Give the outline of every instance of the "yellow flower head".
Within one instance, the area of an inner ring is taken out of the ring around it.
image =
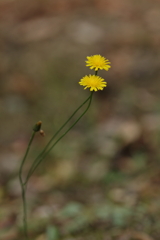
[[[99,69],[101,70],[103,69],[107,71],[110,69],[108,68],[111,68],[110,64],[111,64],[108,59],[105,58],[100,55],[92,55],[94,56],[89,56],[87,57],[86,66],[90,67],[90,69],[95,69],[93,70],[98,71]]]
[[[90,88],[90,91],[104,90],[102,89],[107,86],[107,84],[104,80],[104,79],[98,76],[94,75],[92,75],[86,76],[88,75],[84,76],[80,81],[79,84],[86,87],[84,89]]]

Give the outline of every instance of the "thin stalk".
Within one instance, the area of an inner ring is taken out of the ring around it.
[[[27,215],[27,210],[26,195],[26,185],[23,185],[22,191],[22,195],[23,209],[23,223],[24,231],[25,239],[28,240],[28,230]]]
[[[70,131],[83,116],[88,110],[91,104],[93,93],[92,91],[90,96],[78,109],[79,111],[80,107],[82,107],[89,99],[89,103],[86,109],[80,116],[71,126],[66,132],[65,130],[65,133],[61,135],[58,139],[45,153],[36,163],[36,164],[33,165],[33,168],[32,166],[26,178],[26,183],[27,183],[30,177],[36,169],[38,166],[42,161],[49,153],[58,142]],[[77,111],[78,110],[74,111],[77,112]]]
[[[19,171],[19,179],[21,187],[22,198],[23,206],[23,224],[24,232],[26,240],[28,240],[28,233],[27,218],[27,214],[26,197],[26,187],[24,183],[23,184],[22,173],[23,167],[29,152],[30,148],[31,145],[35,135],[35,131],[33,131],[32,135],[28,144],[27,149],[21,163]]]
[[[86,104],[87,102],[91,97],[91,95],[79,106],[67,120],[59,129],[52,137],[43,150],[36,158],[33,163],[28,173],[25,183],[27,183],[27,182],[29,178],[32,174],[31,172],[32,172],[34,168],[37,164],[38,160],[44,158],[42,157],[47,155],[45,155],[46,151],[48,155],[48,153],[47,150],[50,145],[55,138],[66,125],[71,119],[79,110],[84,104],[85,106],[85,102]]]

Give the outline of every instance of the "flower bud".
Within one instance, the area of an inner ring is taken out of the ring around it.
[[[33,128],[33,131],[36,132],[40,131],[42,123],[41,121],[38,121]]]
[[[44,137],[45,136],[45,132],[42,130],[39,131],[40,135]]]

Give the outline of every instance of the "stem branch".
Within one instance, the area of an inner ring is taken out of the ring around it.
[[[29,179],[35,170],[41,162],[49,153],[58,142],[70,131],[83,116],[88,110],[91,104],[93,93],[92,91],[91,94],[82,104],[81,104],[71,116],[57,132],[54,136],[56,136],[68,122],[83,105],[89,100],[89,103],[86,109],[81,115],[72,125],[65,133],[61,135],[58,139],[49,149],[44,152],[44,154],[41,153],[39,156],[40,158],[38,159],[37,157],[36,159],[31,167],[27,176],[26,179],[25,183],[27,183]],[[50,141],[47,145],[48,147],[50,142],[51,144],[51,139]],[[47,147],[44,148],[47,149]],[[52,139],[53,141],[53,136]]]
[[[19,171],[19,179],[21,187],[22,200],[23,204],[23,224],[24,232],[26,240],[28,240],[28,232],[27,217],[27,213],[26,196],[26,185],[23,181],[22,177],[22,173],[23,167],[25,162],[30,149],[30,147],[34,138],[36,132],[34,130],[32,134],[32,135],[28,144],[27,150],[26,151],[21,163]]]

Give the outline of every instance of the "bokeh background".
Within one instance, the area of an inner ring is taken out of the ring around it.
[[[85,240],[159,240],[160,232],[160,151],[159,147],[160,141],[160,12],[160,0],[154,0],[33,0],[0,0],[0,204],[0,238],[4,240],[16,240],[23,239],[22,228],[22,206],[20,187],[17,174],[19,166],[31,134],[33,125],[38,121],[42,121],[42,128],[46,133],[45,138],[37,134],[24,170],[25,176],[32,161],[45,145],[55,131],[89,95],[89,90],[84,90],[78,83],[83,76],[92,72],[85,65],[86,56],[100,54],[111,61],[112,67],[108,72],[104,71],[98,72],[108,83],[108,87],[103,91],[95,92],[91,107],[87,113],[81,120],[55,148],[38,168],[30,180],[27,193],[28,205],[29,230],[31,239],[40,240]],[[70,126],[78,115],[67,125]]]

